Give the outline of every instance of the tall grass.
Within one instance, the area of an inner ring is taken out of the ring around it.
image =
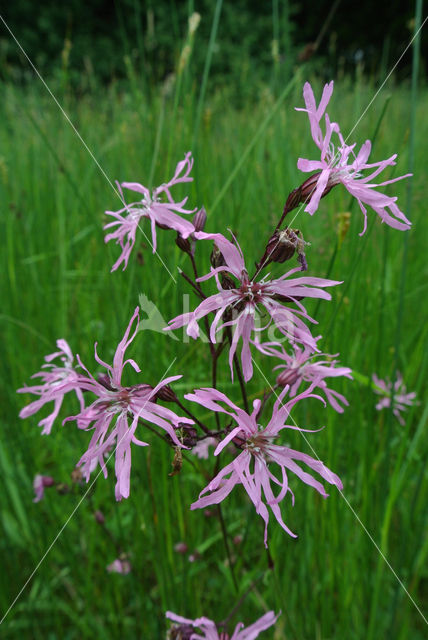
[[[160,262],[141,235],[127,272],[109,273],[118,249],[103,242],[103,211],[120,208],[120,201],[49,97],[36,84],[20,89],[4,85],[0,111],[0,194],[2,206],[2,307],[0,316],[4,350],[0,368],[2,390],[0,463],[3,477],[0,594],[1,611],[5,613],[62,526],[66,527],[7,616],[2,628],[5,637],[70,638],[164,637],[166,609],[192,617],[204,615],[223,620],[241,595],[255,582],[234,619],[251,621],[270,608],[283,611],[275,630],[264,638],[363,640],[371,627],[377,637],[422,638],[425,626],[409,595],[422,607],[426,589],[426,513],[427,478],[424,468],[427,411],[420,405],[410,410],[403,428],[387,413],[376,413],[374,395],[368,383],[340,381],[334,387],[346,394],[351,405],[342,417],[313,403],[293,416],[302,426],[327,427],[309,440],[319,456],[343,478],[345,499],[334,491],[328,501],[295,484],[296,506],[286,508],[286,520],[300,535],[296,542],[272,524],[269,550],[274,566],[268,571],[260,521],[239,490],[223,505],[228,532],[243,538],[233,549],[239,589],[236,593],[226,558],[217,518],[188,508],[202,487],[194,466],[185,460],[182,474],[169,478],[171,454],[154,438],[150,448],[134,451],[130,499],[114,503],[112,470],[108,480],[99,479],[68,522],[86,487],[61,495],[51,490],[40,504],[32,504],[32,478],[38,471],[70,485],[70,473],[87,444],[87,435],[59,422],[50,437],[40,437],[36,418],[22,421],[17,417],[25,399],[14,392],[36,371],[59,337],[65,337],[84,362],[93,367],[93,342],[108,362],[142,292],[155,302],[166,320],[179,313],[187,289],[176,267],[187,268],[170,232],[158,232]],[[297,157],[311,157],[314,151],[305,116],[292,108],[302,104],[301,85],[309,76],[305,71],[278,97],[269,88],[255,89],[252,103],[237,110],[223,89],[206,93],[186,81],[177,101],[173,86],[147,100],[136,75],[126,92],[114,85],[76,100],[65,93],[61,99],[72,120],[109,178],[161,184],[195,141],[194,183],[190,187],[190,204],[208,209],[208,231],[234,230],[249,260],[258,257],[291,189],[301,182],[296,166]],[[390,375],[397,364],[409,388],[422,398],[427,369],[426,345],[424,255],[427,120],[428,94],[422,91],[414,115],[412,230],[406,235],[382,225],[372,211],[368,233],[361,239],[362,215],[353,207],[350,227],[343,241],[338,242],[338,214],[349,211],[349,195],[339,188],[332,191],[313,218],[301,211],[293,223],[311,243],[308,256],[311,274],[345,281],[317,311],[324,351],[341,354],[341,361],[363,376]],[[176,357],[171,374],[186,373],[179,391],[209,384],[208,361],[197,362],[197,343],[183,343],[151,331],[139,334],[133,354],[142,367],[144,381],[156,382]],[[398,173],[406,172],[409,146],[409,89],[382,90],[352,136],[363,142],[376,128],[385,102],[390,100],[376,135],[375,158],[399,153]],[[354,87],[347,82],[336,87],[330,111],[347,132],[376,90],[362,81]],[[105,566],[118,555],[118,546],[130,555],[133,571],[127,576],[106,574]],[[193,563],[173,549],[179,540],[198,555]],[[399,296],[403,249],[408,242],[404,293]],[[117,545],[92,517],[100,508]],[[226,361],[220,369],[220,385],[230,390]],[[251,396],[266,384],[257,375],[248,387]],[[398,182],[394,189],[404,206],[406,185]],[[396,341],[396,320],[400,311],[400,340]],[[205,271],[209,265],[201,250],[198,257]],[[290,444],[305,448],[297,433]],[[379,548],[396,574],[381,559]],[[268,363],[260,362],[269,379]]]

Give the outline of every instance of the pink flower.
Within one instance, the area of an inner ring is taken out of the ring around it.
[[[174,176],[170,181],[159,186],[150,193],[149,189],[138,183],[124,182],[118,185],[121,198],[125,204],[122,187],[142,194],[142,200],[126,205],[117,212],[106,211],[107,215],[112,216],[115,220],[105,225],[103,229],[115,228],[115,230],[105,236],[105,243],[113,239],[120,245],[122,252],[110,271],[114,271],[124,262],[123,271],[127,266],[130,254],[135,242],[136,232],[142,218],[149,218],[151,223],[153,253],[156,253],[156,225],[165,228],[177,230],[183,238],[187,238],[194,230],[193,224],[188,220],[181,218],[179,214],[192,214],[195,210],[186,210],[184,207],[187,201],[187,197],[178,203],[174,201],[170,192],[171,187],[180,183],[190,182],[194,179],[189,176],[193,163],[190,152],[185,155],[185,159],[177,164]],[[166,198],[166,202],[161,202],[162,194]]]
[[[313,383],[313,386],[322,389],[328,401],[333,408],[341,414],[344,410],[339,403],[348,406],[348,402],[344,396],[333,390],[328,388],[325,378],[332,377],[345,376],[352,379],[352,370],[346,367],[337,367],[337,360],[327,360],[313,361],[320,356],[335,357],[327,354],[319,353],[314,355],[308,347],[301,349],[297,345],[293,345],[294,352],[290,355],[280,343],[261,343],[255,342],[255,346],[264,354],[273,357],[279,358],[284,364],[277,365],[273,370],[282,370],[277,379],[277,384],[283,387],[289,384],[289,396],[294,397],[303,381]],[[319,340],[322,336],[318,336],[315,340]]]
[[[33,487],[35,494],[34,500],[32,501],[36,503],[42,500],[44,496],[44,490],[46,487],[50,487],[54,485],[54,480],[51,476],[47,476],[36,474],[33,483]]]
[[[132,568],[130,563],[125,556],[116,559],[110,564],[105,569],[110,573],[117,573],[125,575],[131,573]]]
[[[238,407],[225,395],[217,390],[208,388],[196,390],[193,394],[184,395],[186,399],[197,403],[214,412],[222,412],[230,416],[237,424],[216,448],[214,455],[218,455],[231,440],[243,451],[236,458],[222,469],[201,493],[198,500],[191,505],[191,509],[202,508],[219,503],[225,499],[236,485],[242,484],[259,514],[265,522],[265,530],[264,543],[267,548],[267,529],[269,518],[268,506],[283,529],[292,536],[297,537],[283,522],[279,504],[290,490],[292,501],[294,505],[294,496],[288,484],[287,469],[295,474],[305,483],[314,488],[324,497],[328,496],[322,484],[301,468],[296,461],[302,462],[328,482],[335,485],[341,490],[342,484],[338,476],[333,473],[321,462],[304,453],[274,443],[280,431],[284,429],[292,429],[300,432],[309,431],[293,425],[284,424],[292,408],[299,400],[310,397],[323,399],[311,393],[314,384],[308,390],[296,396],[283,406],[282,401],[289,387],[284,388],[274,404],[272,416],[266,427],[258,423],[258,415],[261,404],[260,399],[253,402],[253,411],[251,416]],[[272,471],[273,462],[280,467],[281,479],[277,478]],[[271,483],[279,487],[279,493],[275,497]],[[222,407],[219,403],[223,403],[227,408]]]
[[[92,376],[77,357],[80,365],[89,375],[78,380],[80,388],[92,392],[97,396],[95,401],[77,415],[65,420],[76,420],[79,428],[87,430],[93,429],[93,434],[87,450],[81,458],[78,464],[83,466],[83,474],[87,482],[97,460],[100,465],[105,477],[107,477],[107,470],[104,457],[109,448],[115,445],[115,472],[117,480],[115,494],[117,500],[129,497],[131,462],[131,443],[141,446],[149,445],[135,437],[140,418],[165,430],[176,445],[182,447],[174,429],[181,423],[193,424],[193,420],[183,417],[179,417],[172,411],[156,404],[156,395],[158,391],[182,376],[173,376],[165,379],[153,388],[145,383],[125,388],[120,382],[125,364],[129,364],[139,373],[140,369],[134,360],[129,359],[124,362],[125,351],[132,342],[138,330],[139,318],[139,308],[137,307],[115,353],[112,366],[99,359],[95,345],[95,360],[105,367],[109,377],[101,383]],[[136,326],[130,338],[131,328],[136,319]],[[132,420],[129,426],[129,416]]]
[[[378,378],[376,374],[372,374],[372,379],[377,388],[374,388],[375,393],[382,396],[377,405],[375,409],[380,410],[391,407],[391,403],[393,398],[393,413],[403,427],[405,425],[405,421],[400,412],[406,411],[408,407],[418,404],[416,403],[416,392],[407,393],[401,373],[397,371],[396,374],[396,380],[394,386],[390,380],[385,381]]]
[[[243,622],[238,623],[235,628],[232,637],[224,632],[220,633],[217,628],[216,624],[211,620],[205,617],[198,618],[194,620],[188,619],[168,611],[166,617],[175,622],[179,623],[179,625],[174,625],[171,629],[168,637],[175,638],[182,640],[254,640],[259,636],[260,632],[269,628],[275,624],[280,614],[276,616],[272,610],[248,627],[244,628]],[[197,628],[203,635],[193,632]],[[175,635],[170,632],[173,631]]]
[[[59,350],[45,357],[46,364],[42,365],[42,370],[31,377],[34,378],[41,378],[42,384],[30,387],[26,386],[16,391],[19,393],[30,393],[40,396],[38,400],[36,400],[22,409],[18,415],[22,418],[26,418],[34,414],[45,404],[49,402],[54,402],[54,408],[51,414],[47,417],[41,420],[38,425],[43,427],[42,434],[50,434],[53,423],[59,413],[63,400],[65,394],[72,390],[76,393],[82,411],[84,408],[84,402],[82,393],[77,383],[80,377],[73,366],[73,361],[74,357],[68,344],[64,339],[58,339],[57,344]],[[60,358],[62,364],[61,366],[51,363],[55,358]]]
[[[384,222],[390,226],[402,230],[409,230],[411,223],[396,205],[397,197],[390,197],[375,190],[379,187],[387,185],[412,175],[408,174],[376,184],[371,181],[379,175],[386,167],[395,165],[396,154],[385,160],[374,163],[367,163],[371,150],[371,141],[367,139],[356,156],[354,152],[355,144],[347,145],[340,131],[338,124],[330,122],[329,115],[325,113],[325,136],[322,132],[320,122],[333,92],[333,81],[324,86],[322,97],[318,107],[310,84],[305,82],[303,93],[306,109],[296,109],[308,113],[312,137],[321,152],[321,160],[310,160],[299,158],[297,165],[300,170],[305,172],[320,171],[316,184],[305,210],[312,215],[317,209],[322,196],[337,184],[342,183],[351,195],[356,198],[364,217],[364,226],[360,236],[365,233],[367,225],[367,211],[364,204],[371,206]],[[336,152],[331,140],[333,134],[337,135],[340,143]],[[361,171],[375,169],[368,175],[363,177]]]
[[[316,323],[308,314],[300,301],[300,297],[331,299],[331,295],[321,289],[341,282],[314,277],[288,278],[301,268],[296,268],[273,280],[250,281],[241,249],[233,244],[220,234],[210,234],[198,232],[194,234],[197,239],[213,239],[224,258],[225,264],[216,268],[211,268],[211,272],[197,280],[203,281],[214,276],[218,289],[217,293],[203,300],[194,311],[174,318],[164,330],[177,329],[187,324],[187,334],[196,339],[199,335],[198,320],[212,312],[216,313],[211,325],[210,336],[211,342],[216,343],[216,333],[223,327],[231,326],[234,330],[232,343],[229,355],[229,363],[233,380],[233,358],[236,351],[238,341],[242,339],[241,359],[245,381],[251,380],[253,372],[250,343],[253,332],[267,328],[273,322],[278,329],[282,333],[292,342],[296,341],[304,344],[313,350],[317,350],[316,343],[309,330],[299,316]],[[239,281],[235,287],[223,289],[218,276],[222,272],[230,273]],[[256,328],[256,316],[259,312],[259,306],[264,307],[270,317],[266,327]],[[219,327],[223,315],[228,308],[233,314],[232,319],[225,322]],[[293,309],[280,303],[280,299],[286,303],[293,303],[299,308]]]

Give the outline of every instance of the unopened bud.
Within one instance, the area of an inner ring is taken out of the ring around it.
[[[159,389],[156,394],[156,397],[161,400],[165,402],[176,402],[178,399],[175,393],[172,388],[168,385],[165,385]]]
[[[300,190],[300,203],[305,204],[309,202],[317,187],[319,178],[322,172],[317,172],[311,176],[301,185]],[[335,185],[335,183],[328,182],[322,194],[321,198],[327,195]]]
[[[298,256],[298,260],[301,265],[303,270],[307,270],[307,265],[304,253],[304,248],[307,243],[303,239],[301,232],[297,229],[286,228],[286,229],[276,231],[271,237],[266,247],[265,252],[257,268],[261,268],[268,265],[271,262],[283,263],[288,260],[297,252]]]
[[[187,447],[192,448],[197,444],[198,440],[197,430],[194,426],[184,423],[179,423],[179,427],[182,433],[181,437],[181,441],[183,445]]]
[[[167,640],[189,640],[194,636],[195,630],[193,624],[183,623],[185,624],[175,624],[168,630],[167,635]]]
[[[215,268],[217,268],[225,265],[226,263],[224,258],[222,254],[216,244],[215,243],[210,257],[210,259],[211,265]]]
[[[97,377],[97,381],[103,386],[110,391],[113,390],[110,377],[106,374],[98,374]]]
[[[203,231],[206,223],[207,217],[206,211],[204,207],[203,207],[198,211],[197,211],[193,218],[192,222],[195,228],[195,231]]]
[[[307,271],[308,269],[308,265],[307,263],[305,254],[303,252],[299,252],[297,258],[298,261],[301,266],[301,270],[303,271]]]
[[[191,246],[190,242],[186,237],[186,239],[181,236],[178,232],[177,235],[175,242],[178,247],[184,252],[190,254],[191,252]]]
[[[284,369],[278,376],[276,381],[279,386],[284,387],[287,385],[291,386],[297,381],[300,376],[299,369],[293,368],[288,369]]]
[[[287,227],[286,229],[275,232],[267,244],[265,253],[267,261],[272,262],[282,263],[289,259],[294,255],[296,248],[295,233]]]
[[[101,524],[101,525],[105,523],[105,518],[103,514],[100,510],[96,510],[94,513],[94,517],[97,523]]]
[[[227,290],[237,289],[236,284],[233,280],[229,275],[223,273],[221,279],[221,283],[222,289]]]
[[[232,440],[236,447],[241,448],[243,448],[246,443],[246,438],[243,438],[242,436],[236,435]]]

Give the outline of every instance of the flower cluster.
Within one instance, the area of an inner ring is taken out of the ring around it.
[[[309,214],[315,214],[321,199],[339,182],[356,198],[364,217],[363,235],[367,224],[367,205],[371,206],[383,221],[396,229],[407,230],[411,224],[395,203],[397,199],[376,190],[406,176],[375,184],[374,179],[395,162],[396,156],[370,164],[371,143],[367,140],[356,155],[346,142],[337,123],[331,122],[326,110],[333,91],[333,82],[325,86],[318,106],[309,82],[304,85],[303,96],[313,139],[321,153],[319,160],[298,159],[298,169],[315,173],[289,194],[277,226],[266,235],[269,239],[259,253],[251,276],[244,253],[234,236],[231,241],[219,232],[208,233],[203,230],[208,219],[204,208],[187,210],[187,196],[176,203],[170,191],[177,185],[190,183],[193,160],[190,152],[177,164],[173,178],[151,191],[136,181],[117,184],[124,208],[105,212],[112,220],[105,225],[105,243],[114,239],[122,251],[111,269],[126,268],[143,218],[150,219],[153,252],[157,251],[157,229],[173,229],[177,232],[176,244],[190,261],[193,277],[179,271],[200,299],[193,309],[170,320],[165,332],[183,328],[195,340],[201,337],[199,322],[204,321],[211,361],[212,384],[186,393],[182,402],[172,387],[183,375],[167,376],[153,386],[146,382],[127,386],[123,379],[126,365],[141,374],[138,363],[125,355],[139,330],[139,307],[135,309],[110,364],[100,358],[95,343],[95,361],[106,371],[94,377],[77,354],[76,361],[66,340],[57,340],[58,351],[47,356],[41,371],[33,376],[41,379],[39,385],[22,387],[18,392],[35,394],[38,398],[19,412],[26,419],[53,401],[53,411],[39,422],[43,434],[49,434],[62,406],[64,396],[73,390],[81,409],[74,415],[68,415],[62,422],[73,421],[81,432],[91,432],[89,444],[77,463],[76,474],[87,482],[98,465],[106,478],[109,459],[115,457],[116,499],[129,498],[133,445],[146,448],[148,431],[154,431],[173,449],[171,477],[181,473],[187,461],[181,451],[192,450],[194,468],[216,461],[204,474],[209,482],[189,507],[194,510],[221,504],[239,484],[264,522],[264,546],[268,545],[268,527],[271,514],[287,535],[298,537],[284,521],[285,502],[289,493],[293,504],[296,478],[327,498],[326,483],[342,491],[342,480],[317,457],[290,447],[286,438],[322,430],[299,427],[290,413],[296,405],[315,399],[341,413],[349,403],[343,395],[330,388],[330,378],[353,378],[351,368],[339,366],[335,356],[322,353],[308,325],[318,323],[306,310],[311,300],[331,300],[328,289],[342,282],[299,273],[309,269],[305,253],[306,242],[300,230],[282,225],[287,214],[303,201]],[[224,624],[201,618],[191,620],[167,611],[167,617],[174,622],[167,634],[171,640],[251,640],[276,623],[277,617],[272,610],[247,628],[240,622],[229,636]],[[377,392],[383,395],[376,408],[392,407],[397,418],[403,425],[402,410],[415,403],[415,393],[407,393],[400,375],[393,385],[373,377]],[[276,381],[263,391],[263,397],[254,399],[250,411],[246,385],[254,376],[253,358],[265,356],[275,365]],[[238,377],[243,405],[220,390],[216,373],[223,354],[227,354],[231,378]],[[210,272],[199,275],[196,249],[212,248]],[[108,566],[106,571],[127,574],[132,568],[128,555],[122,553]],[[34,479],[35,502],[42,500],[44,489],[55,484],[53,477],[38,475]],[[123,188],[138,194],[141,199],[126,205]],[[284,270],[281,265],[296,255],[299,267]],[[203,289],[210,278],[217,291],[210,295]],[[105,527],[104,515],[97,511],[96,520]],[[161,402],[177,405],[180,416]],[[203,418],[195,416],[201,406],[205,410]],[[334,135],[338,137],[337,151],[331,142]],[[268,266],[279,272],[265,273]],[[191,221],[185,217],[197,211]]]

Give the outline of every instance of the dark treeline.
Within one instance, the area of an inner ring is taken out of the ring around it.
[[[106,82],[128,76],[131,68],[151,86],[164,81],[176,68],[188,34],[188,18],[196,11],[202,18],[194,35],[192,55],[187,63],[198,78],[202,74],[215,15],[221,11],[212,59],[211,77],[229,82],[253,79],[270,80],[275,69],[276,76],[285,79],[299,61],[310,60],[318,72],[327,77],[359,70],[382,79],[402,54],[413,34],[414,3],[397,0],[358,3],[347,0],[275,0],[263,2],[255,0],[190,0],[186,2],[177,0],[66,0],[62,2],[51,1],[15,0],[4,5],[3,17],[35,65],[45,75],[66,74],[68,82],[81,84],[84,77]],[[29,67],[3,24],[0,33],[0,51],[1,77],[6,80],[21,80],[30,75]],[[410,50],[399,63],[395,76],[401,81],[409,76],[411,60]],[[427,58],[427,48],[423,38],[422,43],[423,60]]]

